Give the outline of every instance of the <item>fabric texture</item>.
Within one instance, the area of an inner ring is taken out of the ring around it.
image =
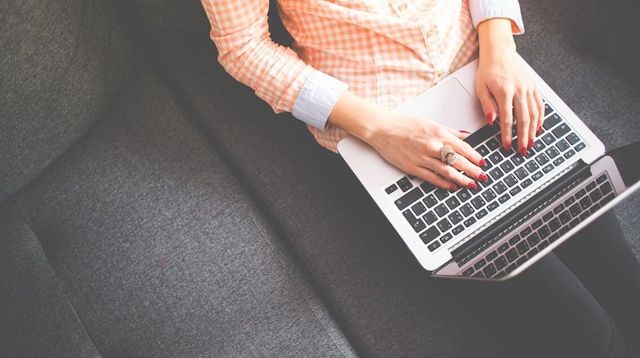
[[[100,357],[73,308],[69,303],[54,273],[51,269],[38,240],[18,210],[8,201],[0,206],[0,357],[83,357]]]
[[[283,24],[295,40],[293,50],[276,45],[270,40],[267,16],[269,2],[261,0],[227,1],[204,1],[203,5],[211,24],[211,37],[218,49],[218,60],[234,78],[250,87],[277,112],[291,112],[305,82],[317,78],[312,73],[317,70],[347,84],[351,92],[388,108],[393,108],[428,89],[450,73],[471,61],[477,54],[478,42],[467,1],[434,1],[430,0],[369,2],[363,1],[278,1],[279,8]],[[309,105],[317,102],[309,98],[301,99],[307,109],[300,113],[317,113],[317,116],[300,118],[310,123],[309,128],[319,143],[330,150],[336,151],[337,142],[347,134],[336,127],[322,125],[326,120],[326,107],[332,108],[337,98],[329,86],[323,92],[334,101],[327,105],[319,104],[320,108]],[[319,84],[312,84],[308,87],[323,87]]]
[[[304,357],[353,357],[350,347],[276,235],[217,155],[189,124],[157,77],[146,69],[123,95],[122,101],[79,142],[17,194],[16,201],[40,242],[65,295],[72,304],[99,352],[106,357],[250,357],[261,356]]]
[[[0,136],[0,201],[5,199],[32,178],[81,137],[102,114],[114,96],[124,86],[136,62],[133,48],[109,3],[105,1],[91,2],[76,0],[52,1],[11,1],[0,2],[0,117],[3,121]]]
[[[493,18],[503,18],[510,19],[512,23],[512,31],[516,34],[520,34],[524,33],[524,28],[522,16],[518,0],[469,0],[470,11],[474,27],[477,28],[482,21]]]

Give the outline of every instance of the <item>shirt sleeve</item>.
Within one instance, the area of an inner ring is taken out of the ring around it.
[[[524,33],[524,26],[520,6],[518,0],[469,0],[469,4],[471,16],[474,27],[478,27],[481,22],[493,18],[503,18],[510,19],[512,24],[512,30],[514,34],[520,34]]]
[[[313,126],[323,129],[329,114],[338,97],[345,89],[346,85],[340,81],[316,70],[302,61],[292,49],[276,44],[270,37],[268,22],[269,0],[201,0],[211,26],[210,36],[218,50],[218,60],[228,73],[238,81],[252,88],[258,97],[266,101],[276,113],[283,112],[293,112],[296,117]]]

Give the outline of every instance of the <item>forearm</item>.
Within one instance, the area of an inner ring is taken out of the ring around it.
[[[480,60],[502,53],[506,50],[514,51],[516,47],[514,39],[510,20],[503,18],[495,18],[481,22],[478,27],[478,31],[480,52]]]

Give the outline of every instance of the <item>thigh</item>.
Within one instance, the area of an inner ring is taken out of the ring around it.
[[[562,260],[576,275],[610,314],[627,336],[630,342],[637,342],[640,338],[640,293],[640,264],[628,244],[622,232],[618,221],[614,213],[610,211],[579,232],[556,252]]]
[[[465,299],[457,302],[469,310],[477,311],[476,319],[484,320],[486,329],[496,336],[496,344],[503,345],[506,356],[519,357],[626,357],[630,356],[625,342],[616,325],[610,318],[606,311],[576,277],[555,255],[550,254],[520,276],[504,283],[493,284],[469,282],[443,282],[443,286]]]

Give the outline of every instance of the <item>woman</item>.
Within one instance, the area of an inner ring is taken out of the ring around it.
[[[338,140],[349,134],[366,142],[391,164],[406,172],[445,189],[456,190],[460,187],[475,188],[477,180],[488,180],[482,169],[485,159],[462,140],[468,133],[462,128],[452,128],[397,112],[392,109],[433,86],[446,76],[474,59],[479,58],[476,89],[489,125],[499,122],[504,150],[515,150],[523,156],[531,148],[543,122],[543,103],[534,82],[518,58],[513,35],[524,32],[518,0],[278,0],[282,23],[295,40],[293,48],[280,47],[271,40],[267,20],[269,0],[202,0],[203,5],[211,24],[211,37],[218,49],[220,62],[233,77],[250,87],[277,112],[287,111],[306,123],[319,144],[335,152]],[[602,244],[600,236],[583,234],[584,240],[600,250],[618,250],[628,265],[611,270],[610,275],[626,275],[633,283],[633,297],[638,297],[640,284],[637,265],[620,234],[614,244]],[[440,160],[440,149],[447,143],[462,157],[451,167]],[[627,349],[623,340],[615,339],[605,350],[623,352]],[[617,223],[609,217],[598,221],[615,233]],[[516,115],[517,144],[511,141]],[[598,281],[594,286],[609,287]],[[589,310],[589,303],[579,307]]]

